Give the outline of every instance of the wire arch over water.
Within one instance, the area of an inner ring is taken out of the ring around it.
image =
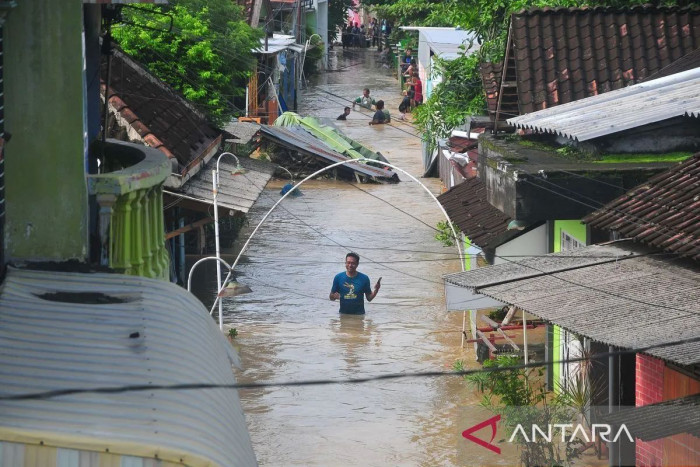
[[[305,182],[329,170],[342,165],[355,163],[378,162],[374,160],[366,158],[358,158],[337,162],[321,169],[311,174],[296,184],[278,200],[275,203],[265,214],[248,237],[231,266],[223,284],[227,283],[231,277],[232,273],[249,244],[252,239],[269,216],[282,201],[293,193],[299,187]],[[432,192],[418,179],[403,169],[387,162],[381,162],[382,165],[389,167],[409,177],[426,191],[435,202],[446,219],[454,237],[460,260],[460,268],[464,271],[463,253],[460,244],[459,237],[449,216],[443,207]],[[217,296],[210,310],[210,314],[212,314],[220,299],[218,295],[223,289],[223,288],[217,292]]]

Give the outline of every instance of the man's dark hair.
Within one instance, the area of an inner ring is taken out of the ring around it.
[[[348,257],[353,257],[357,262],[359,265],[360,259],[360,258],[358,254],[354,252],[348,252],[346,256],[346,261]]]
[[[349,108],[351,107],[346,107],[348,106],[344,107],[344,111],[352,110]]]
[[[376,102],[375,106],[377,110],[382,110],[384,107],[384,101],[382,100],[380,100]]]
[[[367,91],[369,94],[370,90],[369,88],[368,88],[364,88],[363,91]]]

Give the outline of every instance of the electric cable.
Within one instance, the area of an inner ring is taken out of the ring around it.
[[[699,342],[700,337],[694,337],[670,343],[664,343],[629,349],[600,353],[590,357],[580,357],[556,361],[523,363],[518,365],[486,367],[457,371],[436,371],[393,373],[364,377],[337,379],[316,379],[289,381],[261,383],[235,383],[231,384],[201,383],[168,384],[158,385],[148,384],[111,386],[88,388],[69,388],[20,394],[0,395],[0,401],[47,400],[63,396],[83,394],[118,394],[130,392],[159,391],[172,391],[210,389],[252,389],[353,384],[360,384],[381,381],[416,378],[426,378],[464,376],[475,374],[497,373],[534,368],[539,368],[561,364],[603,359],[607,357],[648,352],[655,349],[665,348]]]

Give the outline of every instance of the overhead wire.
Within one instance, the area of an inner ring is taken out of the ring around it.
[[[457,371],[435,371],[392,373],[363,377],[332,379],[316,379],[255,383],[236,383],[228,384],[206,383],[158,384],[139,384],[85,388],[68,388],[17,394],[6,394],[0,395],[0,401],[52,400],[58,397],[83,394],[119,394],[131,392],[158,391],[176,391],[210,389],[254,389],[355,384],[362,384],[380,381],[394,380],[414,378],[461,377],[477,374],[499,373],[595,360],[617,356],[648,352],[652,350],[671,347],[693,343],[700,341],[700,337],[694,337],[670,343],[663,343],[634,348],[598,353],[592,356],[588,356],[541,362],[533,362],[507,366],[495,366]]]

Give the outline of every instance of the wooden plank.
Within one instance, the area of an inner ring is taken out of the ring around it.
[[[500,334],[503,338],[514,350],[519,351],[519,347],[510,339],[500,327],[501,325],[488,317],[484,315],[480,315],[480,319],[485,322]]]
[[[479,338],[483,341],[492,352],[497,352],[497,348],[490,342],[483,332],[477,330],[476,333]]]
[[[487,316],[483,315],[480,315],[480,319],[485,322],[495,330],[500,328],[500,324],[496,322]]]
[[[166,233],[165,239],[167,240],[172,238],[176,236],[190,231],[198,228],[215,220],[211,217],[207,217],[170,232]]]

